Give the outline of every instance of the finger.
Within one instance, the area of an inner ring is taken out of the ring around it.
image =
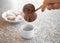
[[[58,3],[56,3],[53,5],[54,9],[59,9],[60,8],[60,4]]]
[[[43,6],[41,9],[42,12],[44,12],[46,7]]]
[[[47,5],[48,4],[43,4],[41,8],[41,11],[44,12]]]
[[[48,5],[47,8],[49,10],[53,9],[53,5]]]

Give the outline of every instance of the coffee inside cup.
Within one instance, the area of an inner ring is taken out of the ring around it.
[[[33,26],[31,25],[27,25],[22,29],[25,31],[29,31],[33,30]]]

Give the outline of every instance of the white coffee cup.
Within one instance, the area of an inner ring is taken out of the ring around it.
[[[37,27],[33,25],[29,24],[26,24],[22,25],[20,29],[19,28],[21,36],[26,39],[33,39],[31,38],[35,37],[35,33],[37,32]]]

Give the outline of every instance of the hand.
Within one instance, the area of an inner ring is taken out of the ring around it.
[[[60,7],[60,0],[44,0],[43,5],[40,6],[42,7],[40,7],[42,11],[44,11],[46,7],[48,10],[55,9],[59,9]]]

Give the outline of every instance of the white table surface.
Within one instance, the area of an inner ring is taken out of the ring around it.
[[[38,16],[37,19],[33,22],[31,24],[36,25],[38,27],[38,33],[36,34],[36,37],[34,39],[31,40],[26,40],[22,42],[21,43],[60,43],[60,9],[57,10],[50,10],[50,11],[46,9],[45,12],[42,13],[40,10],[36,12]],[[29,3],[33,3],[34,5],[37,6],[36,8],[39,7],[40,2],[42,3],[41,0],[39,1],[38,0],[34,0],[34,1],[33,0],[27,0],[28,2],[26,2],[26,0],[25,1],[24,0],[22,0],[22,2],[21,2],[23,5],[19,7],[20,10],[20,7],[21,7],[22,10],[22,7],[24,5],[24,3],[28,3],[29,2]],[[10,43],[20,43],[20,42],[10,42]],[[8,43],[8,42],[5,42],[5,43]],[[24,2],[23,4],[22,2]],[[21,4],[20,4],[21,5]]]

